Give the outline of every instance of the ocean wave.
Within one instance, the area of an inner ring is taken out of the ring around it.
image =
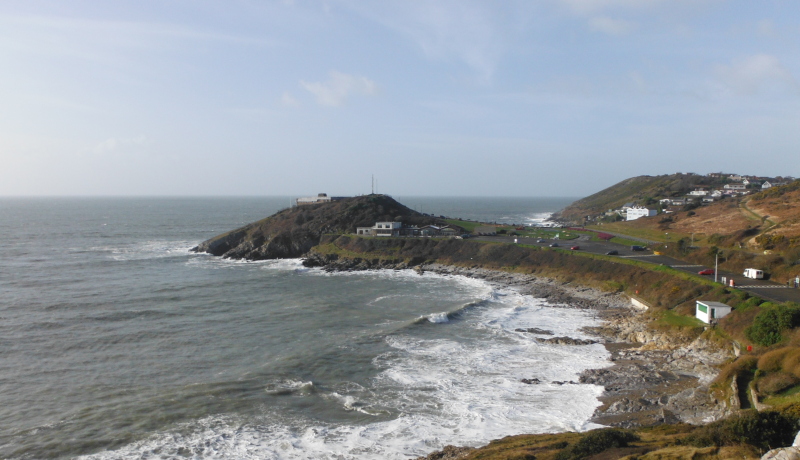
[[[101,253],[106,254],[110,259],[118,261],[133,261],[159,258],[178,257],[186,257],[191,254],[189,251],[194,245],[192,241],[188,241],[149,240],[130,245],[116,246],[96,246],[89,248],[89,252]]]

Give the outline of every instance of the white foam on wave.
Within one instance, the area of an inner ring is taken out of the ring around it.
[[[250,260],[216,257],[206,253],[200,253],[186,261],[186,265],[204,269],[240,269],[244,267],[257,267],[258,269],[282,271],[305,272],[310,270],[302,265],[302,259],[297,258],[287,259]]]
[[[266,459],[284,460],[307,459],[398,460],[427,454],[448,444],[478,446],[500,437],[521,433],[577,431],[598,427],[588,421],[597,406],[603,387],[580,384],[558,384],[553,381],[574,381],[582,370],[609,366],[607,351],[600,345],[562,346],[539,344],[532,334],[515,332],[516,328],[537,327],[550,330],[557,335],[584,337],[580,327],[598,324],[591,312],[550,306],[543,300],[523,295],[512,289],[488,290],[493,301],[471,310],[459,322],[457,333],[438,337],[428,328],[403,329],[384,338],[392,350],[375,358],[374,363],[380,372],[367,388],[349,381],[319,396],[350,412],[354,411],[382,419],[393,413],[394,419],[354,424],[333,425],[303,418],[299,415],[267,411],[262,417],[243,419],[231,416],[213,416],[187,424],[116,450],[83,457],[89,459],[168,457]],[[269,387],[266,391],[284,391],[304,396],[303,391],[316,391],[311,382],[288,380]],[[482,281],[473,285],[485,294],[488,284]],[[527,385],[520,380],[538,378],[541,384]]]
[[[98,246],[90,248],[90,251],[98,252],[108,254],[109,258],[119,261],[126,261],[141,260],[174,257],[185,257],[191,254],[189,251],[195,245],[190,241],[182,241],[153,240],[149,241],[145,241],[130,245],[116,246]]]
[[[441,312],[439,313],[434,313],[426,316],[427,320],[432,323],[445,323],[449,322],[448,312]]]

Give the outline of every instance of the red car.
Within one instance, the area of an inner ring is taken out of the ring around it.
[[[714,275],[715,272],[714,269],[705,269],[698,272],[699,275]]]
[[[574,250],[578,250],[581,248],[578,246],[573,246],[569,249]]]

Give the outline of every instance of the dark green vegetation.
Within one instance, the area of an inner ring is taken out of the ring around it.
[[[264,219],[207,240],[192,250],[196,252],[206,252],[214,255],[238,259],[258,260],[267,259],[299,257],[307,252],[318,243],[322,234],[355,233],[357,227],[371,227],[378,221],[400,221],[408,225],[446,224],[441,220],[421,214],[403,205],[386,195],[366,195],[332,202],[288,208]]]
[[[779,410],[760,412],[748,410],[727,419],[701,427],[679,424],[629,430],[615,429],[602,429],[581,433],[570,433],[514,436],[493,441],[488,445],[471,452],[463,460],[576,460],[580,459],[609,460],[622,458],[631,460],[662,459],[709,459],[756,458],[769,449],[791,445],[798,428],[798,417],[800,406],[790,405]]]

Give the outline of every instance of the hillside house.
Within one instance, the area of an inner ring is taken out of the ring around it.
[[[726,190],[734,191],[745,190],[747,186],[742,183],[732,183],[730,184],[725,184],[723,188]]]
[[[698,188],[688,193],[690,194],[687,195],[696,196],[705,196],[709,194],[709,191],[705,189],[701,188]]]
[[[376,224],[371,227],[357,227],[357,235],[368,236],[382,236],[395,237],[400,236],[403,228],[402,222],[376,222]]]
[[[306,205],[310,205],[327,202],[336,201],[346,198],[347,197],[331,197],[324,193],[320,193],[316,196],[312,197],[300,197],[295,200],[295,204],[298,206]]]
[[[648,217],[657,215],[657,210],[652,210],[645,207],[639,206],[634,206],[627,209],[626,215],[626,220],[630,221],[638,219],[642,217]]]
[[[724,303],[712,301],[698,300],[696,302],[696,317],[705,323],[710,324],[727,315],[731,312],[732,308]]]

